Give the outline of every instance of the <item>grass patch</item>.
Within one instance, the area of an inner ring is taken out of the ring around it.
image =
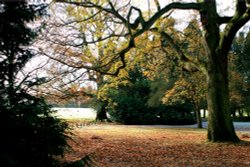
[[[77,123],[81,122],[86,123],[95,122],[95,120],[94,119],[86,118],[69,118],[65,119],[67,118],[61,118],[64,120],[69,123]]]
[[[79,128],[80,128],[91,125],[102,125],[109,124],[113,124],[115,123],[106,122],[96,121],[95,119],[85,118],[66,118],[68,119],[62,118],[62,120],[66,121],[70,126],[74,128],[74,127]]]
[[[169,167],[190,166],[195,167],[211,166],[226,167],[243,167],[250,166],[250,138],[244,138],[245,141],[238,144],[230,144],[226,143],[214,144],[206,142],[206,130],[202,129],[184,128],[158,128],[143,126],[106,125],[95,125],[93,126],[86,126],[82,128],[78,128],[74,131],[76,135],[74,138],[75,142],[70,142],[75,151],[66,155],[67,159],[72,160],[78,159],[87,155],[91,154],[95,162],[95,166],[100,167],[129,167],[133,166],[138,167],[160,167],[164,166]]]

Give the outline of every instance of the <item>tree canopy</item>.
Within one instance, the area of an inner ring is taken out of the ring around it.
[[[81,10],[85,13],[67,23],[73,23],[86,22],[85,26],[90,26],[81,33],[80,45],[84,46],[93,43],[104,41],[110,39],[117,41],[117,48],[112,54],[108,54],[110,59],[103,64],[98,66],[85,66],[85,68],[94,69],[104,74],[117,75],[127,64],[127,54],[138,46],[137,39],[146,32],[153,34],[149,38],[159,35],[161,39],[161,47],[166,47],[171,46],[176,52],[178,59],[182,64],[182,66],[190,71],[201,71],[207,76],[207,101],[209,113],[208,140],[213,141],[238,141],[238,137],[236,136],[230,116],[229,107],[228,66],[228,55],[234,38],[239,29],[247,23],[250,17],[249,2],[242,0],[237,0],[235,4],[235,10],[233,16],[223,16],[218,13],[216,0],[200,0],[196,2],[188,2],[182,1],[174,2],[170,2],[163,6],[157,0],[153,2],[156,7],[155,12],[144,13],[141,9],[135,6],[131,5],[129,1],[120,4],[115,1],[78,1],[56,0],[56,2],[72,5],[70,9],[73,12]],[[199,23],[202,36],[201,44],[204,46],[204,54],[198,57],[194,57],[194,52],[190,55],[184,50],[185,46],[180,46],[171,32],[173,31],[163,24],[166,19],[170,17],[172,13],[175,15],[177,10],[189,10],[194,11],[195,15],[199,16]],[[114,67],[112,71],[104,71],[100,68],[108,64]],[[98,30],[96,36],[91,36],[90,32]],[[99,22],[102,24],[95,24],[97,27],[90,25],[95,22]],[[220,26],[225,24],[225,28],[221,31]],[[161,26],[156,26],[160,24]]]

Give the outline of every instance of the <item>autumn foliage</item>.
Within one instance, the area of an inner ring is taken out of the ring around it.
[[[86,155],[90,155],[94,162],[93,166],[102,167],[132,167],[130,166],[143,167],[147,166],[150,167],[180,167],[185,166],[200,167],[209,166],[220,167],[224,166],[229,167],[245,167],[250,165],[250,139],[249,133],[238,133],[238,135],[245,141],[238,144],[222,143],[213,144],[211,143],[205,142],[206,136],[206,131],[202,130],[185,128],[160,128],[144,126],[104,125],[98,125],[94,126],[90,126],[79,129],[75,129],[75,136],[74,140],[71,144],[75,151],[65,156],[69,160],[75,160]]]

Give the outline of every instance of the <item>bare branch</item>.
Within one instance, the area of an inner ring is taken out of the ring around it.
[[[101,11],[112,14],[114,16],[121,21],[128,30],[130,35],[129,44],[122,50],[118,53],[116,54],[119,56],[105,64],[104,66],[105,66],[115,61],[119,58],[122,64],[122,65],[117,68],[115,72],[112,73],[104,71],[100,71],[101,67],[91,67],[81,66],[84,68],[91,69],[106,75],[118,75],[119,71],[126,66],[125,56],[127,52],[131,49],[135,47],[134,40],[134,39],[142,34],[146,31],[150,29],[159,18],[168,12],[174,9],[188,10],[192,9],[196,10],[200,10],[201,8],[201,3],[187,3],[175,2],[171,3],[155,13],[148,21],[145,21],[143,17],[142,13],[140,9],[132,6],[129,10],[126,20],[122,15],[121,16],[115,8],[113,4],[109,1],[109,4],[110,8],[103,7],[97,4],[94,4],[89,1],[77,2],[73,2],[65,0],[56,0],[56,2],[61,2],[71,4],[78,6],[93,8],[95,8]],[[134,23],[130,23],[130,18],[133,11],[134,11],[138,12],[139,16],[136,18]],[[129,29],[137,30],[132,33],[133,32]],[[97,40],[93,42],[98,42],[101,40]],[[186,57],[182,56],[182,60]],[[138,28],[141,26],[140,30]]]
[[[189,59],[188,59],[182,50],[174,41],[168,34],[163,31],[161,32],[160,33],[162,37],[162,42],[164,43],[166,42],[170,44],[170,46],[171,46],[176,50],[177,54],[182,62],[188,62],[191,60]]]
[[[78,23],[85,22],[94,18],[99,14],[102,12],[100,11],[97,12],[93,14],[89,17],[84,19],[79,20],[75,20],[66,22],[64,20],[60,20],[64,23],[63,24],[59,24],[59,26],[66,26],[74,23]]]
[[[154,2],[156,6],[158,11],[162,10],[161,9],[161,8],[160,4],[158,0],[154,0]]]
[[[144,30],[148,30],[156,21],[159,18],[166,13],[173,9],[188,10],[192,9],[195,10],[200,10],[202,7],[202,3],[188,3],[174,2],[167,5],[163,8],[157,12],[146,22],[145,22],[143,16],[142,18],[141,10],[137,8],[132,6],[129,11],[135,10],[138,11],[139,15],[137,19],[138,21],[130,25],[126,25],[129,23],[129,20],[127,20],[118,13],[113,6],[112,3],[108,2],[111,7],[111,9],[105,8],[96,4],[94,4],[88,1],[80,2],[74,2],[66,0],[56,0],[56,2],[66,3],[84,7],[95,8],[105,12],[113,14],[116,17],[122,21],[125,25],[133,27],[133,29],[134,29],[138,28],[139,24],[134,24],[137,23],[139,20],[139,23],[143,23],[144,22],[146,24],[143,24]],[[130,14],[128,14],[128,17],[130,17]]]
[[[219,16],[218,21],[220,25],[223,24],[230,22],[230,20],[234,17],[230,17],[224,16],[225,17],[220,17]]]
[[[24,78],[20,81],[18,85],[16,86],[15,91],[20,90],[20,89],[23,85],[23,83],[25,83],[31,76],[31,74],[40,69],[42,69],[47,65],[48,61],[47,62],[33,69],[31,70],[33,71],[30,71],[27,73],[22,74],[24,75]]]
[[[202,3],[186,3],[174,2],[166,6],[157,12],[146,22],[145,21],[145,25],[143,26],[145,30],[147,30],[162,16],[173,9],[188,10],[192,9],[194,10],[198,10],[202,9]]]
[[[177,57],[178,56],[180,60],[183,65],[183,68],[190,72],[202,71],[205,75],[207,73],[206,70],[206,64],[201,62],[197,59],[192,59],[185,55],[185,54],[181,48],[179,46],[173,39],[172,37],[165,32],[163,31],[159,32],[157,28],[153,28],[155,29],[151,29],[152,31],[160,33],[160,34],[162,38],[162,45],[161,47],[164,52],[166,52],[165,47],[166,45],[170,45],[177,53]]]
[[[127,17],[127,21],[128,19],[129,25],[127,25],[133,29],[136,29],[139,25],[140,23],[143,27],[145,22],[145,21],[143,17],[142,13],[140,9],[133,6],[132,6],[129,11]],[[130,23],[130,18],[132,14],[133,9],[134,10],[137,11],[139,15],[136,19],[134,23]]]
[[[232,46],[228,44],[231,44],[234,38],[234,37],[239,29],[250,20],[250,7],[247,3],[246,1],[238,0],[237,0],[236,7],[236,11],[234,15],[230,21],[227,24],[225,28],[224,33],[220,41],[220,49],[223,50],[224,53],[222,53],[227,55],[231,47]]]

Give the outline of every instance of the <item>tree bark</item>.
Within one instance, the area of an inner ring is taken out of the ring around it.
[[[230,110],[230,112],[233,118],[234,117],[235,119],[236,115],[236,108],[235,107],[231,107]]]
[[[108,104],[106,103],[108,102],[98,101],[98,105],[99,105],[97,109],[96,120],[97,121],[99,121],[104,122],[105,120],[109,121],[108,117],[107,116],[106,108]]]
[[[242,108],[238,108],[239,117],[241,118],[244,117],[243,114],[243,110],[240,109]]]
[[[195,105],[196,118],[197,124],[197,128],[203,128],[202,124],[202,120],[200,110],[198,106],[199,105]]]
[[[10,51],[10,52],[11,53],[7,54],[8,58],[8,74],[7,72],[8,76],[7,75],[8,79],[8,86],[7,90],[8,95],[9,105],[10,106],[12,107],[15,103],[14,90],[14,77],[15,69],[14,71],[15,67],[14,60],[15,58],[14,53],[15,55],[14,51]]]
[[[207,137],[209,141],[214,142],[235,142],[240,141],[236,134],[230,114],[229,101],[228,73],[228,53],[231,46],[230,42],[232,38],[233,34],[231,34],[225,30],[224,38],[221,38],[220,30],[218,22],[219,22],[216,7],[216,0],[204,0],[204,10],[200,11],[201,19],[202,24],[205,30],[205,38],[207,46],[207,55],[208,59],[207,68],[207,80],[208,84],[207,95],[207,102],[209,115],[208,116],[208,132]],[[224,40],[228,35],[228,41]]]
[[[213,55],[211,56],[212,60],[210,60],[210,69],[208,72],[208,86],[207,101],[209,114],[208,117],[208,140],[214,142],[235,142],[239,141],[239,139],[236,134],[235,131],[231,117],[230,113],[229,104],[229,93],[228,82],[227,73],[228,75],[227,68],[227,61],[220,60],[220,58],[224,56],[218,55]]]
[[[203,109],[203,118],[206,118],[206,109]]]

